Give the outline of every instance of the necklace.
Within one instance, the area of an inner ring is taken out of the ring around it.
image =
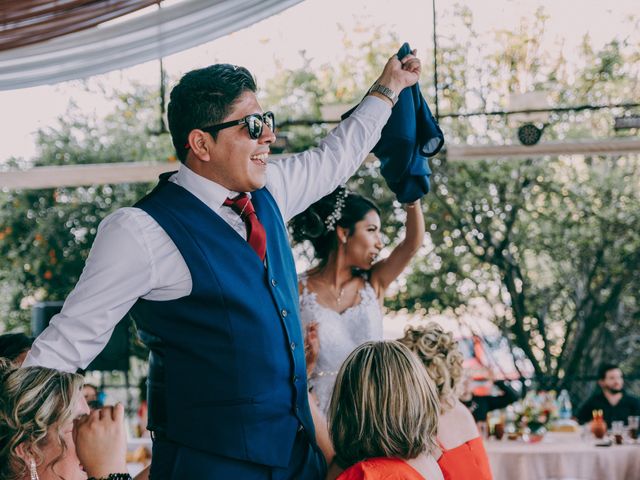
[[[315,281],[319,283],[323,286],[322,290],[326,290],[334,300],[338,309],[339,310],[343,301],[347,284],[345,283],[342,287],[338,289],[333,287],[332,283],[326,280],[322,276],[317,276]]]
[[[336,295],[332,292],[331,292],[334,297],[336,301],[336,304],[339,308],[344,295],[345,287],[343,286],[340,290],[338,294]]]
[[[337,308],[340,309],[341,305],[341,303],[343,300],[344,295],[346,286],[342,286],[336,294],[335,292],[331,285],[328,283],[322,282],[326,285],[326,289],[333,298],[335,300]]]

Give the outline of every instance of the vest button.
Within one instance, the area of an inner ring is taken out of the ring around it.
[[[276,287],[278,283],[275,279],[271,279],[271,285],[274,287]]]
[[[291,349],[291,350],[295,350],[296,346],[296,343],[292,341],[290,345]]]
[[[289,312],[285,309],[282,309],[281,311],[281,315],[283,318],[287,317],[288,313]]]

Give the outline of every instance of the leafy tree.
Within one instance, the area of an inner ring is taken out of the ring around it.
[[[336,65],[324,64],[314,67],[313,59],[309,58],[304,50],[300,52],[303,63],[302,67],[295,69],[282,68],[265,86],[264,90],[258,92],[261,102],[277,112],[281,129],[280,135],[287,136],[289,152],[302,151],[318,143],[330,129],[329,125],[322,123],[313,123],[319,120],[337,120],[333,118],[323,119],[321,107],[328,105],[342,105],[346,111],[348,105],[355,105],[363,96],[369,86],[373,84],[387,60],[400,47],[396,35],[385,33],[383,27],[358,24],[349,31],[343,28],[344,55]],[[305,122],[311,123],[306,125],[298,125]],[[288,125],[293,120],[295,125]]]
[[[441,311],[463,307],[474,298],[483,298],[490,307],[493,319],[532,362],[537,376],[552,386],[566,386],[577,376],[593,374],[593,363],[607,359],[621,361],[610,333],[622,333],[638,316],[636,284],[640,271],[640,237],[635,227],[640,219],[640,197],[635,186],[640,178],[638,166],[624,159],[596,159],[586,168],[576,168],[575,162],[541,161],[454,163],[441,167],[427,214],[427,223],[433,249],[417,263],[407,280],[407,287],[390,303],[395,307]]]
[[[593,375],[595,363],[606,360],[633,363],[627,356],[630,348],[621,349],[615,339],[636,338],[638,331],[638,297],[636,286],[640,269],[640,239],[637,233],[639,198],[636,188],[640,179],[636,156],[605,158],[575,157],[442,163],[442,158],[435,161],[434,190],[426,217],[433,250],[416,264],[400,294],[388,304],[394,308],[422,309],[426,311],[462,310],[474,299],[482,298],[491,309],[493,319],[532,362],[538,378],[551,387],[568,386],[578,377]],[[461,9],[457,16],[468,29],[468,34],[443,47],[441,60],[445,103],[452,111],[498,110],[504,107],[501,103],[510,93],[544,89],[559,106],[629,102],[640,96],[637,74],[639,37],[613,40],[598,52],[592,49],[588,38],[584,39],[579,67],[569,66],[561,51],[554,57],[544,54],[540,41],[547,17],[541,9],[532,20],[523,21],[515,32],[496,32],[496,44],[504,47],[482,55],[485,46],[474,30],[469,10]],[[545,130],[545,139],[555,140],[612,135],[611,111],[583,112],[551,115],[551,123]],[[444,123],[449,143],[509,143],[513,135],[502,117],[473,117],[469,119],[447,119]]]
[[[574,379],[593,373],[593,365],[602,360],[622,361],[636,372],[640,362],[633,354],[640,338],[638,289],[640,240],[637,229],[640,206],[637,156],[602,158],[596,156],[450,162],[443,156],[433,159],[432,193],[425,199],[428,236],[423,252],[386,304],[392,310],[405,309],[424,314],[448,312],[459,315],[481,299],[484,311],[531,361],[540,380],[550,386],[569,386]],[[509,94],[544,89],[556,106],[616,103],[640,99],[640,43],[637,33],[611,42],[598,51],[585,36],[577,62],[569,63],[561,45],[550,54],[542,44],[547,18],[544,11],[488,38],[477,33],[470,10],[456,5],[449,22],[459,28],[443,28],[438,51],[440,111],[464,113],[506,109]],[[149,187],[143,184],[1,193],[4,206],[0,234],[0,270],[3,298],[12,299],[1,307],[10,327],[28,319],[28,304],[34,299],[63,299],[78,277],[99,220],[116,207],[130,204]],[[397,38],[363,24],[357,36],[345,35],[345,57],[338,66],[316,65],[303,52],[304,68],[281,71],[260,96],[262,101],[278,112],[280,118],[313,120],[319,118],[321,104],[356,103],[398,45]],[[117,112],[103,121],[84,117],[72,111],[68,118],[41,135],[39,165],[166,158],[172,151],[168,139],[148,134],[157,120],[150,94],[141,89],[116,103]],[[449,144],[513,143],[513,127],[505,116],[444,117],[441,122]],[[613,135],[610,111],[581,111],[551,114],[543,139],[558,140]],[[377,162],[366,163],[350,185],[374,199],[382,207],[384,232],[390,240],[397,237],[402,211],[380,176]],[[291,149],[297,152],[313,144],[329,129],[327,125],[289,127]],[[423,92],[431,92],[429,65],[425,65]]]
[[[624,361],[632,368],[638,362],[628,355],[638,341],[638,282],[640,242],[636,230],[639,209],[637,157],[580,157],[450,162],[443,156],[434,160],[433,192],[426,198],[428,234],[424,256],[416,261],[407,277],[399,285],[399,293],[385,302],[391,310],[404,309],[424,314],[448,312],[458,316],[482,300],[483,312],[499,326],[515,348],[520,348],[532,363],[538,380],[551,387],[569,386],[574,379],[594,375],[593,365],[605,360]],[[551,104],[560,106],[630,102],[639,97],[638,72],[638,36],[613,40],[600,50],[594,50],[588,37],[583,40],[580,59],[570,65],[561,46],[550,56],[542,43],[548,17],[542,9],[532,18],[522,20],[513,31],[497,31],[492,39],[476,33],[470,9],[457,6],[451,22],[467,31],[460,36],[461,28],[441,29],[456,32],[456,37],[442,36],[439,50],[441,111],[462,112],[504,110],[509,94],[537,90],[548,91]],[[513,143],[515,131],[504,116],[447,117],[441,121],[449,144]],[[543,135],[546,141],[613,135],[610,111],[585,111],[551,114]],[[379,174],[377,161],[367,164],[351,182],[351,187],[373,198],[382,207],[384,228],[388,239],[395,239],[402,214]],[[336,70],[330,85],[340,84],[340,69]],[[384,54],[371,70],[382,68]],[[393,52],[392,38],[383,50]],[[314,98],[326,98],[315,90]]]
[[[5,329],[22,328],[28,330],[31,306],[38,301],[64,299],[78,280],[100,221],[114,209],[132,204],[150,188],[145,184],[122,184],[83,187],[1,192],[0,199],[3,205],[0,215],[0,280],[3,292],[0,309]],[[114,113],[99,119],[84,114],[73,104],[56,126],[39,131],[37,137],[39,152],[33,164],[38,166],[160,160],[167,159],[173,150],[167,135],[157,136],[149,133],[157,123],[153,93],[138,86],[133,92],[114,96]],[[13,165],[23,165],[17,160],[13,160]]]

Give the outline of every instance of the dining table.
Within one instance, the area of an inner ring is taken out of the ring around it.
[[[133,477],[134,477],[150,464],[152,447],[152,441],[150,437],[144,437],[140,438],[136,437],[132,437],[127,439],[127,465],[128,473]]]
[[[583,434],[559,432],[549,432],[540,441],[533,443],[517,440],[509,440],[505,438],[499,440],[489,439],[484,442],[493,474],[495,480],[640,480],[640,444],[627,439],[619,445],[610,440],[599,440]]]

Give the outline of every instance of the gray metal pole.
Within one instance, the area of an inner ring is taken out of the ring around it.
[[[436,17],[436,9],[435,0],[432,0],[433,22],[433,66],[434,70],[433,74],[434,78],[435,98],[435,117],[436,121],[439,121],[439,112],[438,89],[438,80],[437,47]]]

